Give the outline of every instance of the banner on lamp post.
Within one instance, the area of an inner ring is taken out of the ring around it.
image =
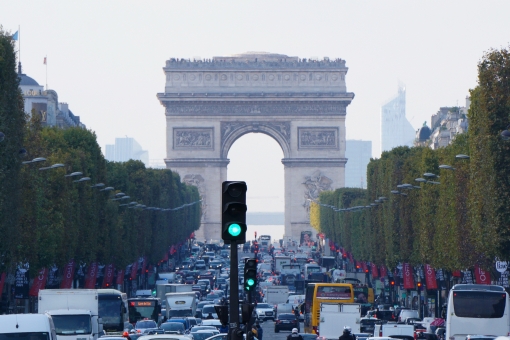
[[[114,274],[114,265],[112,264],[108,264],[110,265],[105,266],[104,276],[103,279],[102,288],[106,288],[110,286],[113,282]]]
[[[413,274],[413,269],[409,263],[404,263],[403,266],[403,288],[406,289],[414,289],[415,287],[414,279]]]
[[[60,287],[62,289],[70,289],[72,286],[74,278],[75,267],[75,263],[73,258],[64,268],[64,270],[62,279]]]
[[[87,289],[93,289],[95,288],[98,272],[98,266],[97,262],[92,262],[88,267],[87,274],[85,280],[84,288]]]
[[[437,289],[436,273],[435,272],[434,268],[432,268],[429,264],[425,264],[424,267],[425,281],[427,289]]]
[[[46,284],[48,273],[48,269],[46,268],[42,268],[39,272],[37,277],[34,278],[32,286],[29,292],[29,296],[38,296],[38,294],[39,290],[44,289]]]
[[[490,273],[483,270],[477,265],[475,267],[475,279],[477,284],[484,284],[489,285],[491,282]]]

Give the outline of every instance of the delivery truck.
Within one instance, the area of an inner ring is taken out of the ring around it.
[[[196,296],[195,292],[182,292],[180,293],[168,293],[165,295],[166,303],[166,318],[169,319],[172,317],[194,317],[196,310]]]
[[[266,288],[265,297],[265,301],[269,304],[275,306],[281,303],[286,303],[287,300],[289,295],[289,290],[288,286],[267,286]]]
[[[89,289],[47,289],[39,291],[38,298],[38,314],[50,314],[55,325],[57,340],[97,340],[99,333],[103,331],[103,321],[98,315],[98,294],[97,290]]]
[[[360,333],[361,304],[353,304],[347,303],[343,304],[333,303],[320,303],[319,332],[321,339],[338,339],[342,331],[344,326],[350,326],[353,333]]]
[[[39,314],[20,314],[0,315],[0,339],[25,339],[29,338],[31,340],[56,340],[57,336],[54,324],[51,316],[47,313],[43,313]]]

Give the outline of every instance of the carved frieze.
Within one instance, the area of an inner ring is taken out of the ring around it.
[[[241,128],[248,127],[251,132],[261,131],[262,128],[272,130],[279,134],[289,145],[290,141],[291,131],[290,122],[286,121],[285,122],[271,121],[251,121],[249,122],[221,122],[221,136],[222,144],[233,133],[237,130]]]
[[[186,149],[190,148],[199,149],[213,149],[213,133],[214,129],[212,128],[173,128],[173,149]]]
[[[339,145],[339,131],[337,127],[298,127],[298,147],[301,149],[338,149]]]
[[[297,102],[293,103],[283,102],[246,103],[229,102],[229,103],[224,102],[220,103],[214,102],[192,102],[186,103],[165,101],[167,115],[249,115],[306,115],[346,115],[346,103],[341,101],[335,102],[320,103],[312,102]]]
[[[331,186],[333,182],[331,179],[326,176],[319,170],[316,170],[313,174],[309,176],[305,176],[305,182],[301,183],[305,186],[304,198],[304,202],[302,205],[308,212],[310,205],[310,201],[316,201],[319,197],[320,193],[324,191],[331,190]]]

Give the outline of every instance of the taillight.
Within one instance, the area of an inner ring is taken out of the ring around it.
[[[318,332],[317,326],[313,326],[312,329],[313,327],[313,332],[315,332],[318,336],[319,334],[319,330]]]
[[[277,325],[278,324],[282,322],[280,320],[276,320]]]

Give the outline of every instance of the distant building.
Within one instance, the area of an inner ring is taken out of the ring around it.
[[[412,146],[415,138],[415,131],[409,122],[406,117],[406,91],[404,87],[399,87],[397,95],[381,107],[381,151],[388,151],[399,146]]]
[[[452,142],[456,135],[467,132],[468,128],[468,120],[467,115],[470,104],[470,98],[466,96],[466,103],[464,107],[441,107],[437,113],[431,116],[431,127],[430,129],[425,125],[416,132],[415,146],[428,146],[433,149],[437,149],[448,145]],[[427,132],[429,135],[427,138]]]
[[[148,151],[142,149],[139,143],[132,138],[126,137],[124,138],[115,138],[115,145],[106,145],[105,150],[105,158],[110,161],[125,162],[131,159],[136,160],[141,160],[147,167],[149,164],[149,156]]]
[[[372,156],[372,141],[352,140],[346,140],[346,147],[345,156],[348,160],[345,167],[345,187],[366,188],[367,184],[367,166]]]
[[[30,117],[33,111],[41,116],[41,121],[43,126],[57,126],[61,128],[77,127],[86,128],[86,126],[80,122],[80,116],[75,116],[69,108],[67,103],[59,103],[57,91],[51,90],[46,90],[33,79],[22,72],[21,63],[18,63],[18,69],[19,87],[23,95],[24,101],[24,110]]]

